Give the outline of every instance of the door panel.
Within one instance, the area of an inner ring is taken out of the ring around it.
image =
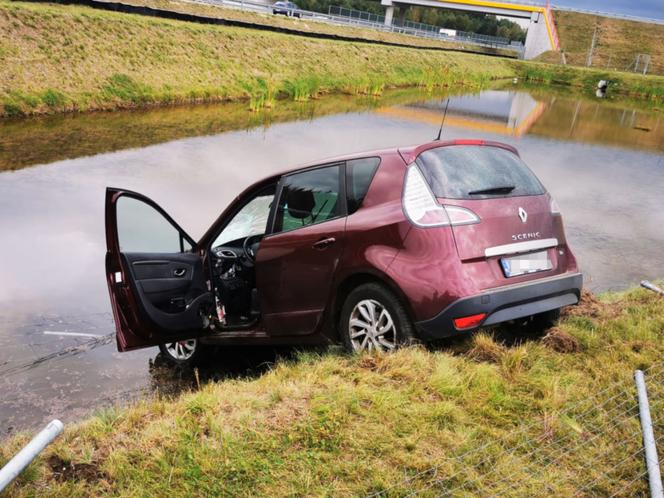
[[[346,217],[344,217],[263,238],[258,251],[256,262],[258,287],[261,297],[261,311],[266,329],[270,335],[301,335],[313,333],[317,328],[328,300],[333,281],[343,249]]]
[[[204,268],[200,256],[194,252],[195,243],[161,208],[149,199],[139,194],[125,190],[108,188],[106,196],[106,231],[107,247],[106,266],[107,280],[115,320],[118,349],[124,351],[198,336],[206,330],[206,313],[212,302],[212,295],[207,289]]]
[[[206,298],[205,278],[201,261],[198,255],[190,253],[175,254],[171,255],[144,253],[128,253],[122,255],[131,273],[132,281],[145,315],[167,333],[200,328],[201,320],[197,307],[192,305],[198,298]]]
[[[261,298],[261,311],[266,331],[273,336],[314,334],[320,324],[344,246],[346,216],[345,177],[343,164],[331,164],[287,175],[282,178],[278,191],[278,202],[274,205],[273,233],[262,240],[256,256],[256,272],[257,284]]]

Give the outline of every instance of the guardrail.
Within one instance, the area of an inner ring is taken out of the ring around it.
[[[421,37],[437,39],[444,41],[451,41],[495,48],[502,48],[519,52],[523,50],[523,44],[519,42],[514,42],[506,38],[460,31],[456,31],[456,35],[452,36],[440,32],[441,27],[407,20],[402,22],[394,21],[393,26],[386,26],[384,16],[363,11],[336,6],[330,6],[328,10],[328,16],[337,19],[342,19],[351,24],[360,23],[365,26],[373,29],[394,31]]]

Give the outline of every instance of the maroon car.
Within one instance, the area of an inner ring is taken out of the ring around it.
[[[204,344],[310,344],[341,341],[348,350],[388,350],[418,340],[425,341],[473,331],[481,326],[510,321],[549,323],[561,307],[578,302],[583,280],[565,237],[561,215],[555,202],[511,146],[493,142],[458,140],[347,156],[266,178],[249,187],[232,202],[198,242],[192,239],[154,202],[137,193],[108,187],[106,197],[107,277],[120,352],[158,344],[167,357],[176,362],[193,362]]]

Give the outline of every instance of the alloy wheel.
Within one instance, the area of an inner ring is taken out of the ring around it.
[[[196,351],[197,345],[197,339],[188,339],[190,340],[179,341],[171,343],[166,343],[165,348],[169,355],[176,360],[185,361],[189,359],[193,356]]]
[[[382,304],[375,300],[371,299],[365,299],[356,304],[350,316],[349,324],[350,340],[354,351],[390,351],[395,349],[397,345],[397,336],[395,324],[389,312]]]

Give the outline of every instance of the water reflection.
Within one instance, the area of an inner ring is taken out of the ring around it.
[[[516,90],[488,90],[475,95],[455,96],[450,98],[445,125],[469,131],[517,137],[525,135],[535,135],[554,139],[615,146],[641,150],[664,151],[664,125],[662,113],[647,109],[626,108],[611,102],[603,102],[580,97],[575,98],[548,94],[534,90],[528,92]],[[421,122],[433,125],[439,124],[448,101],[440,99],[395,106],[380,107],[377,112],[394,118]]]
[[[236,103],[170,107],[140,110],[61,115],[0,121],[0,170],[14,170],[36,164],[44,164],[56,161],[156,144],[188,137],[208,136],[234,130],[248,130],[282,122],[311,119],[327,115],[372,110],[378,106],[391,105],[422,99],[421,91],[411,89],[389,90],[379,99],[338,95],[305,102],[280,101],[274,109],[264,109],[259,112],[249,112],[247,103]]]
[[[382,107],[377,111],[385,115],[398,118],[435,124],[439,124],[446,108],[445,122],[446,126],[468,130],[518,137],[528,133],[534,122],[538,120],[546,110],[546,105],[542,102],[535,99],[527,92],[488,90],[475,95],[454,96],[444,100],[431,100],[399,106]]]
[[[301,104],[284,104],[283,109],[255,116],[241,106],[212,106],[51,118],[0,124],[0,166],[7,171],[0,173],[0,346],[0,435],[25,427],[34,427],[54,416],[73,421],[92,409],[157,391],[176,390],[191,385],[192,377],[175,378],[158,363],[154,349],[118,355],[113,342],[94,341],[113,333],[103,266],[105,249],[103,218],[104,188],[109,185],[138,191],[156,200],[196,239],[239,191],[263,176],[303,163],[345,153],[431,141],[437,132],[447,96],[398,91],[378,100],[340,98]],[[567,231],[591,290],[617,289],[647,279],[663,277],[664,216],[661,205],[664,188],[664,132],[660,112],[622,106],[608,99],[599,101],[531,90],[510,89],[452,97],[442,138],[478,138],[506,141],[516,146],[559,203],[565,216]],[[259,372],[279,355],[245,352],[215,359],[202,374],[203,380]]]
[[[511,88],[507,90],[487,90],[474,94],[465,95],[436,93],[423,94],[419,90],[405,89],[388,91],[379,99],[339,95],[302,103],[281,100],[274,109],[265,109],[257,113],[249,112],[246,103],[239,103],[189,106],[105,113],[76,114],[0,121],[0,170],[14,170],[32,165],[161,143],[188,137],[213,135],[232,130],[248,130],[296,120],[305,120],[332,114],[373,111],[400,119],[439,124],[447,97],[451,96],[445,125],[467,130],[517,137],[527,134],[534,134],[546,137],[657,151],[664,150],[664,127],[661,123],[662,112],[655,112],[642,103],[638,109],[610,101],[597,101],[584,96],[547,92],[537,89],[520,90]]]

